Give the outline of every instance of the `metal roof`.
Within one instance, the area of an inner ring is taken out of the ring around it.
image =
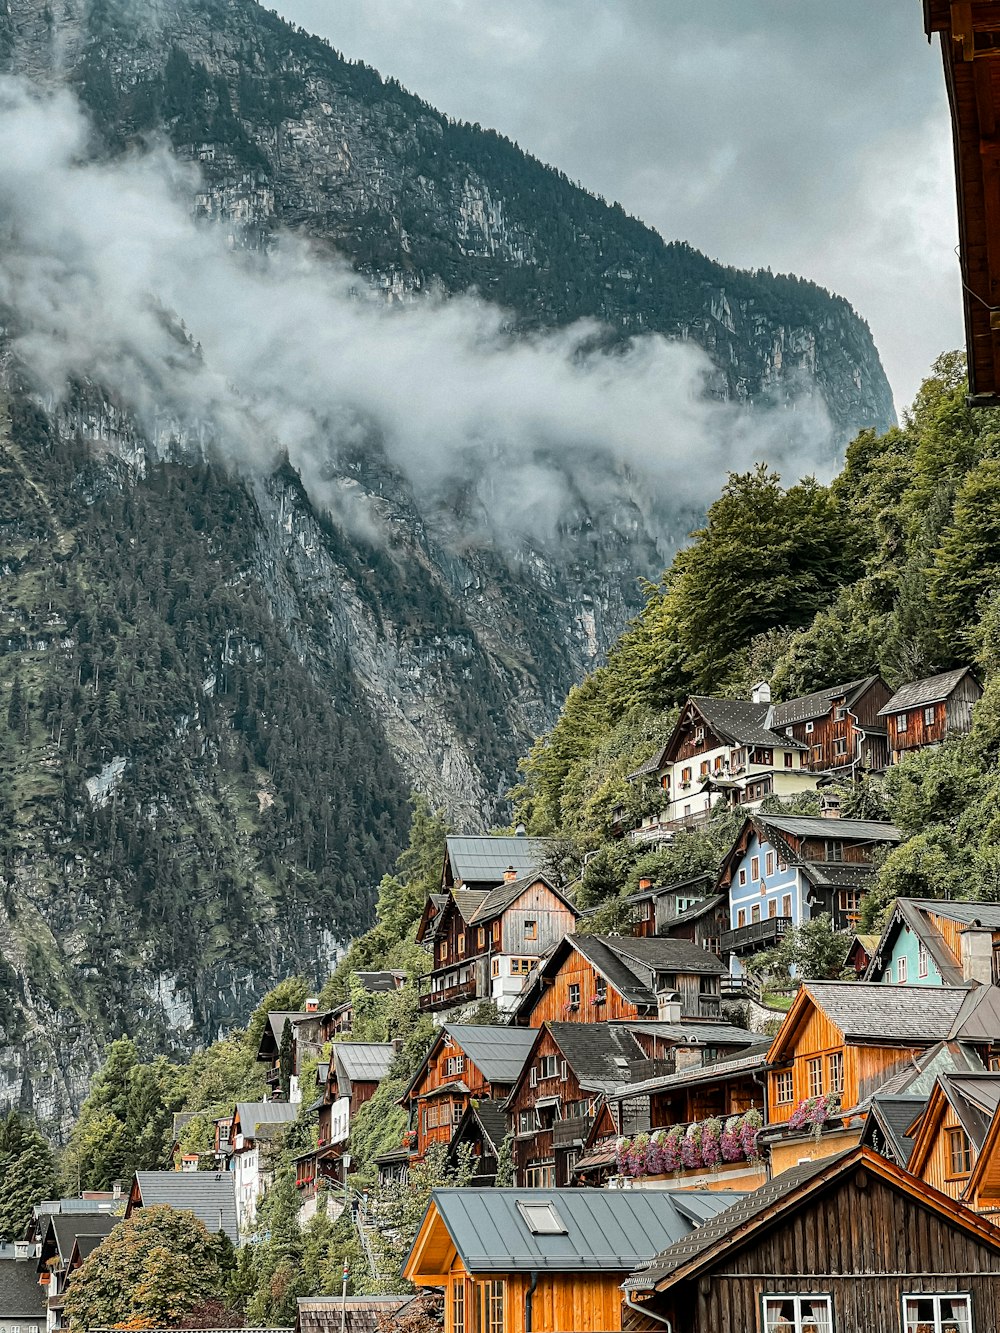
[[[926,1095],[884,1095],[880,1093],[872,1098],[869,1115],[872,1124],[881,1129],[900,1164],[905,1165],[908,1160],[914,1139],[905,1134],[927,1102]],[[872,1129],[866,1124],[864,1140],[869,1143],[873,1136]]]
[[[444,1031],[461,1049],[464,1054],[480,1071],[489,1083],[512,1084],[517,1080],[537,1036],[537,1030],[501,1025],[477,1025],[445,1024]]]
[[[968,925],[1000,930],[1000,903],[975,900],[949,900],[905,898],[896,901],[910,903],[922,911],[928,912],[946,919]]]
[[[546,855],[546,840],[521,836],[453,836],[446,839],[447,853],[453,876],[466,884],[499,884],[503,882],[505,872],[512,867],[519,877],[527,874],[541,865]]]
[[[368,993],[394,992],[398,988],[399,980],[406,980],[406,972],[387,970],[385,971],[358,971],[352,974]]]
[[[943,1073],[938,1077],[943,1093],[955,1111],[964,1130],[977,1149],[982,1147],[992,1119],[1000,1104],[1000,1074],[991,1071],[978,1074],[961,1073],[953,1074]]]
[[[369,1043],[345,1041],[337,1041],[332,1044],[331,1055],[336,1065],[338,1074],[342,1071],[351,1082],[377,1082],[387,1077],[392,1062],[397,1052],[391,1043]]]
[[[793,836],[822,838],[826,840],[847,841],[902,842],[902,834],[895,826],[887,822],[813,816],[791,816],[757,813],[753,817],[756,822]]]
[[[0,1258],[0,1320],[24,1319],[43,1324],[46,1317],[46,1290],[39,1285],[37,1268],[33,1261]]]
[[[824,716],[829,712],[834,700],[843,698],[848,706],[880,678],[875,674],[845,684],[827,687],[804,696],[772,705],[771,726],[775,729]]]
[[[912,1044],[930,1043],[947,1039],[969,993],[967,989],[959,987],[901,986],[876,983],[807,981],[804,988],[823,1012],[848,1039],[865,1040],[875,1044]]]
[[[642,901],[647,899],[660,897],[670,893],[680,893],[698,884],[714,885],[715,875],[706,872],[683,880],[660,885],[654,885],[644,890],[640,890],[626,897],[625,902],[632,903]]]
[[[610,1100],[619,1101],[641,1094],[665,1092],[694,1085],[723,1083],[731,1078],[736,1078],[757,1069],[764,1069],[771,1040],[765,1039],[752,1047],[701,1065],[670,1075],[663,1075],[632,1084],[619,1082]]]
[[[959,1012],[948,1038],[954,1041],[979,1044],[991,1044],[1000,1041],[1000,988],[994,985],[975,987],[967,991],[967,1000]]]
[[[878,716],[893,714],[943,701],[948,698],[961,680],[972,669],[968,667],[961,667],[953,670],[906,684],[900,687],[884,707],[879,712]]]
[[[298,1107],[294,1104],[281,1101],[269,1101],[267,1102],[239,1102],[236,1107],[240,1123],[240,1131],[246,1138],[254,1138],[257,1126],[265,1124],[277,1124],[288,1123],[296,1118]]]
[[[230,1172],[215,1173],[198,1171],[188,1172],[167,1171],[141,1172],[135,1174],[143,1206],[168,1205],[176,1209],[192,1211],[210,1232],[224,1231],[235,1244],[239,1244],[235,1194],[235,1175]]]
[[[691,1233],[696,1225],[742,1196],[719,1191],[651,1190],[610,1191],[579,1188],[549,1189],[478,1189],[468,1188],[433,1190],[430,1206],[436,1208],[464,1265],[470,1273],[528,1271],[580,1272],[597,1268],[625,1273],[650,1259],[658,1250]],[[565,1228],[565,1234],[534,1234],[517,1205],[550,1204]]]

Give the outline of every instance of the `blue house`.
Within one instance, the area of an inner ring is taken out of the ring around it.
[[[748,818],[722,865],[717,887],[729,897],[730,929],[722,935],[721,948],[724,959],[728,955],[731,975],[740,976],[747,956],[774,947],[786,931],[824,912],[829,913],[837,930],[855,927],[864,895],[873,877],[872,859],[876,848],[901,841],[898,829],[887,823],[814,816],[756,814]]]
[[[976,980],[985,986],[1000,981],[1000,904],[995,902],[926,900],[898,898],[872,956],[864,980],[886,984],[932,986],[953,986]]]

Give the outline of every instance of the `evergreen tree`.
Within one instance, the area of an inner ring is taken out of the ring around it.
[[[53,1197],[57,1193],[58,1179],[52,1150],[35,1125],[11,1110],[0,1122],[0,1236],[9,1239],[20,1237],[31,1216],[32,1207],[44,1199]]]

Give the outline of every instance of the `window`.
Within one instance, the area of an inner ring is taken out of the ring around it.
[[[702,778],[709,774],[710,768],[709,761],[706,760],[701,762],[699,771]]]
[[[768,918],[774,918],[777,916],[777,898],[768,899]]]
[[[681,780],[683,784],[690,784],[692,773],[692,767],[685,767],[681,773]]]
[[[822,762],[823,756],[823,748],[821,745],[817,745],[812,748],[812,754],[813,762],[818,763]]]
[[[477,933],[477,947],[481,949],[485,948],[486,940],[486,933],[484,927],[479,927]],[[463,1294],[464,1292],[464,1286],[463,1288]]]
[[[846,705],[842,704],[838,704],[834,710],[834,719],[837,721],[841,721],[846,719],[848,711]]]
[[[792,914],[792,894],[784,894],[782,900],[782,914],[784,917],[791,918]]]
[[[445,1064],[445,1072],[446,1076],[454,1076],[462,1073],[464,1069],[464,1058],[462,1055],[447,1057]]]
[[[856,919],[860,912],[861,904],[861,890],[844,889],[837,892],[837,903],[839,912],[849,918]]]
[[[567,1228],[552,1203],[537,1203],[518,1201],[517,1208],[533,1235],[563,1235],[568,1234]]]
[[[745,886],[747,881],[747,877],[746,870],[742,867],[739,871],[738,879],[741,886]]]
[[[761,919],[761,912],[760,903],[752,905],[751,918],[752,923],[758,923]]]
[[[438,1109],[436,1105],[425,1108],[424,1115],[424,1126],[425,1132],[433,1128],[436,1128],[438,1124]]]
[[[505,1333],[504,1304],[504,1283],[501,1279],[477,1283],[479,1299],[480,1320],[478,1333]]]
[[[758,881],[760,877],[760,858],[757,856],[753,856],[751,862],[751,876],[754,881]]]
[[[465,1283],[463,1278],[452,1283],[452,1325],[453,1333],[467,1333],[466,1326],[465,1291]]]
[[[572,1006],[578,1007],[580,1003],[581,993],[581,988],[579,983],[570,983],[568,986],[568,1003]]]
[[[812,734],[814,731],[815,722],[809,721],[805,723],[805,734]]]
[[[595,983],[595,998],[600,1001],[606,1001],[607,995],[607,981],[602,977],[597,977]]]
[[[494,979],[501,975],[501,959],[494,957],[491,963],[491,974]]]
[[[918,941],[918,977],[925,978],[928,976],[928,956],[926,947],[923,941]]]
[[[705,730],[704,726],[698,726],[695,730],[694,738],[696,743],[700,743],[704,741],[705,737]]]
[[[515,976],[522,975],[527,975],[531,968],[531,958],[511,958],[511,975]]]
[[[459,956],[464,956],[466,949],[466,936],[464,931],[458,937],[458,952]]]
[[[457,1125],[461,1120],[464,1113],[464,1102],[457,1100],[451,1104],[452,1108],[452,1124]]]
[[[936,720],[936,709],[932,706],[924,708],[924,724],[929,727],[934,725]]]
[[[492,932],[494,945],[499,946],[501,941],[502,927],[501,919],[497,919],[493,924]]]
[[[538,940],[538,926],[536,920],[527,920],[525,923],[525,939],[533,941]]]
[[[714,760],[713,767],[715,772],[719,772],[723,769],[724,763],[724,759],[722,755],[717,755]]]
[[[794,758],[794,754],[789,751],[784,751],[784,768],[789,769],[793,768]]]
[[[554,1163],[539,1163],[535,1162],[528,1165],[525,1170],[525,1188],[550,1188],[554,1186]]]
[[[740,928],[746,926],[746,910],[742,908],[737,911],[737,927]]]
[[[520,1111],[518,1119],[518,1132],[521,1134],[533,1134],[537,1127],[537,1122],[536,1115],[533,1109]]]
[[[969,1175],[971,1171],[971,1146],[968,1136],[962,1128],[951,1128],[947,1132],[949,1175],[953,1177]]]
[[[826,848],[826,859],[829,861],[843,861],[843,845],[842,841],[836,840],[827,841]]]
[[[794,1095],[794,1078],[792,1070],[785,1070],[774,1075],[773,1083],[775,1104],[787,1104],[792,1102]]]
[[[768,1295],[763,1297],[764,1329],[766,1333],[832,1333],[832,1302],[830,1296],[792,1296]]]
[[[809,1097],[820,1097],[823,1093],[823,1062],[821,1056],[807,1061],[808,1093]]]
[[[908,714],[904,712],[897,715],[895,719],[896,727],[897,732],[905,732],[907,728]]]
[[[839,1094],[844,1091],[844,1061],[842,1052],[836,1052],[827,1057],[829,1092]]]
[[[904,1333],[972,1333],[971,1299],[970,1295],[935,1295],[921,1294],[903,1297],[903,1319]]]
[[[846,756],[847,752],[847,742],[846,738],[835,738],[833,748],[835,756]]]
[[[897,980],[899,984],[905,984],[907,980],[907,959],[904,957],[899,957],[897,965]]]
[[[447,960],[448,956],[448,941],[441,941],[439,952],[440,961],[443,962]]]
[[[539,1062],[539,1075],[540,1079],[545,1079],[557,1077],[558,1071],[558,1061],[556,1056],[552,1055],[542,1056]]]

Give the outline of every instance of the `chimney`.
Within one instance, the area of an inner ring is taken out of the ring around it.
[[[769,683],[766,681],[761,681],[754,685],[751,691],[751,702],[757,704],[770,704],[771,700],[771,692]]]
[[[403,1049],[404,1043],[402,1038],[397,1037],[392,1039],[391,1043],[394,1053],[400,1053]]]
[[[820,816],[827,819],[839,819],[841,815],[841,796],[839,792],[831,788],[822,793],[820,804]]]
[[[515,832],[515,836],[522,838],[526,836],[526,828],[523,823],[519,823],[516,827]]]
[[[993,980],[992,971],[993,947],[992,931],[974,924],[963,931],[960,937],[963,980],[986,986],[991,985]]]
[[[112,1197],[115,1202],[120,1201],[123,1196],[123,1185],[121,1180],[115,1180],[112,1185]]]
[[[645,891],[652,888],[653,882],[651,878],[639,878],[638,885],[638,889],[641,891]]]
[[[305,1001],[305,1012],[308,1014],[316,1014],[319,1010],[319,1002],[318,997],[308,997]]]
[[[24,1262],[34,1257],[32,1252],[34,1248],[28,1240],[14,1240],[14,1252],[15,1261],[20,1262]]]
[[[517,878],[517,873],[513,867],[509,865],[505,871],[503,878],[505,883],[509,883],[515,881]]]
[[[665,990],[657,993],[657,1019],[662,1022],[677,1023],[681,1021],[681,998],[679,992],[672,990]]]

